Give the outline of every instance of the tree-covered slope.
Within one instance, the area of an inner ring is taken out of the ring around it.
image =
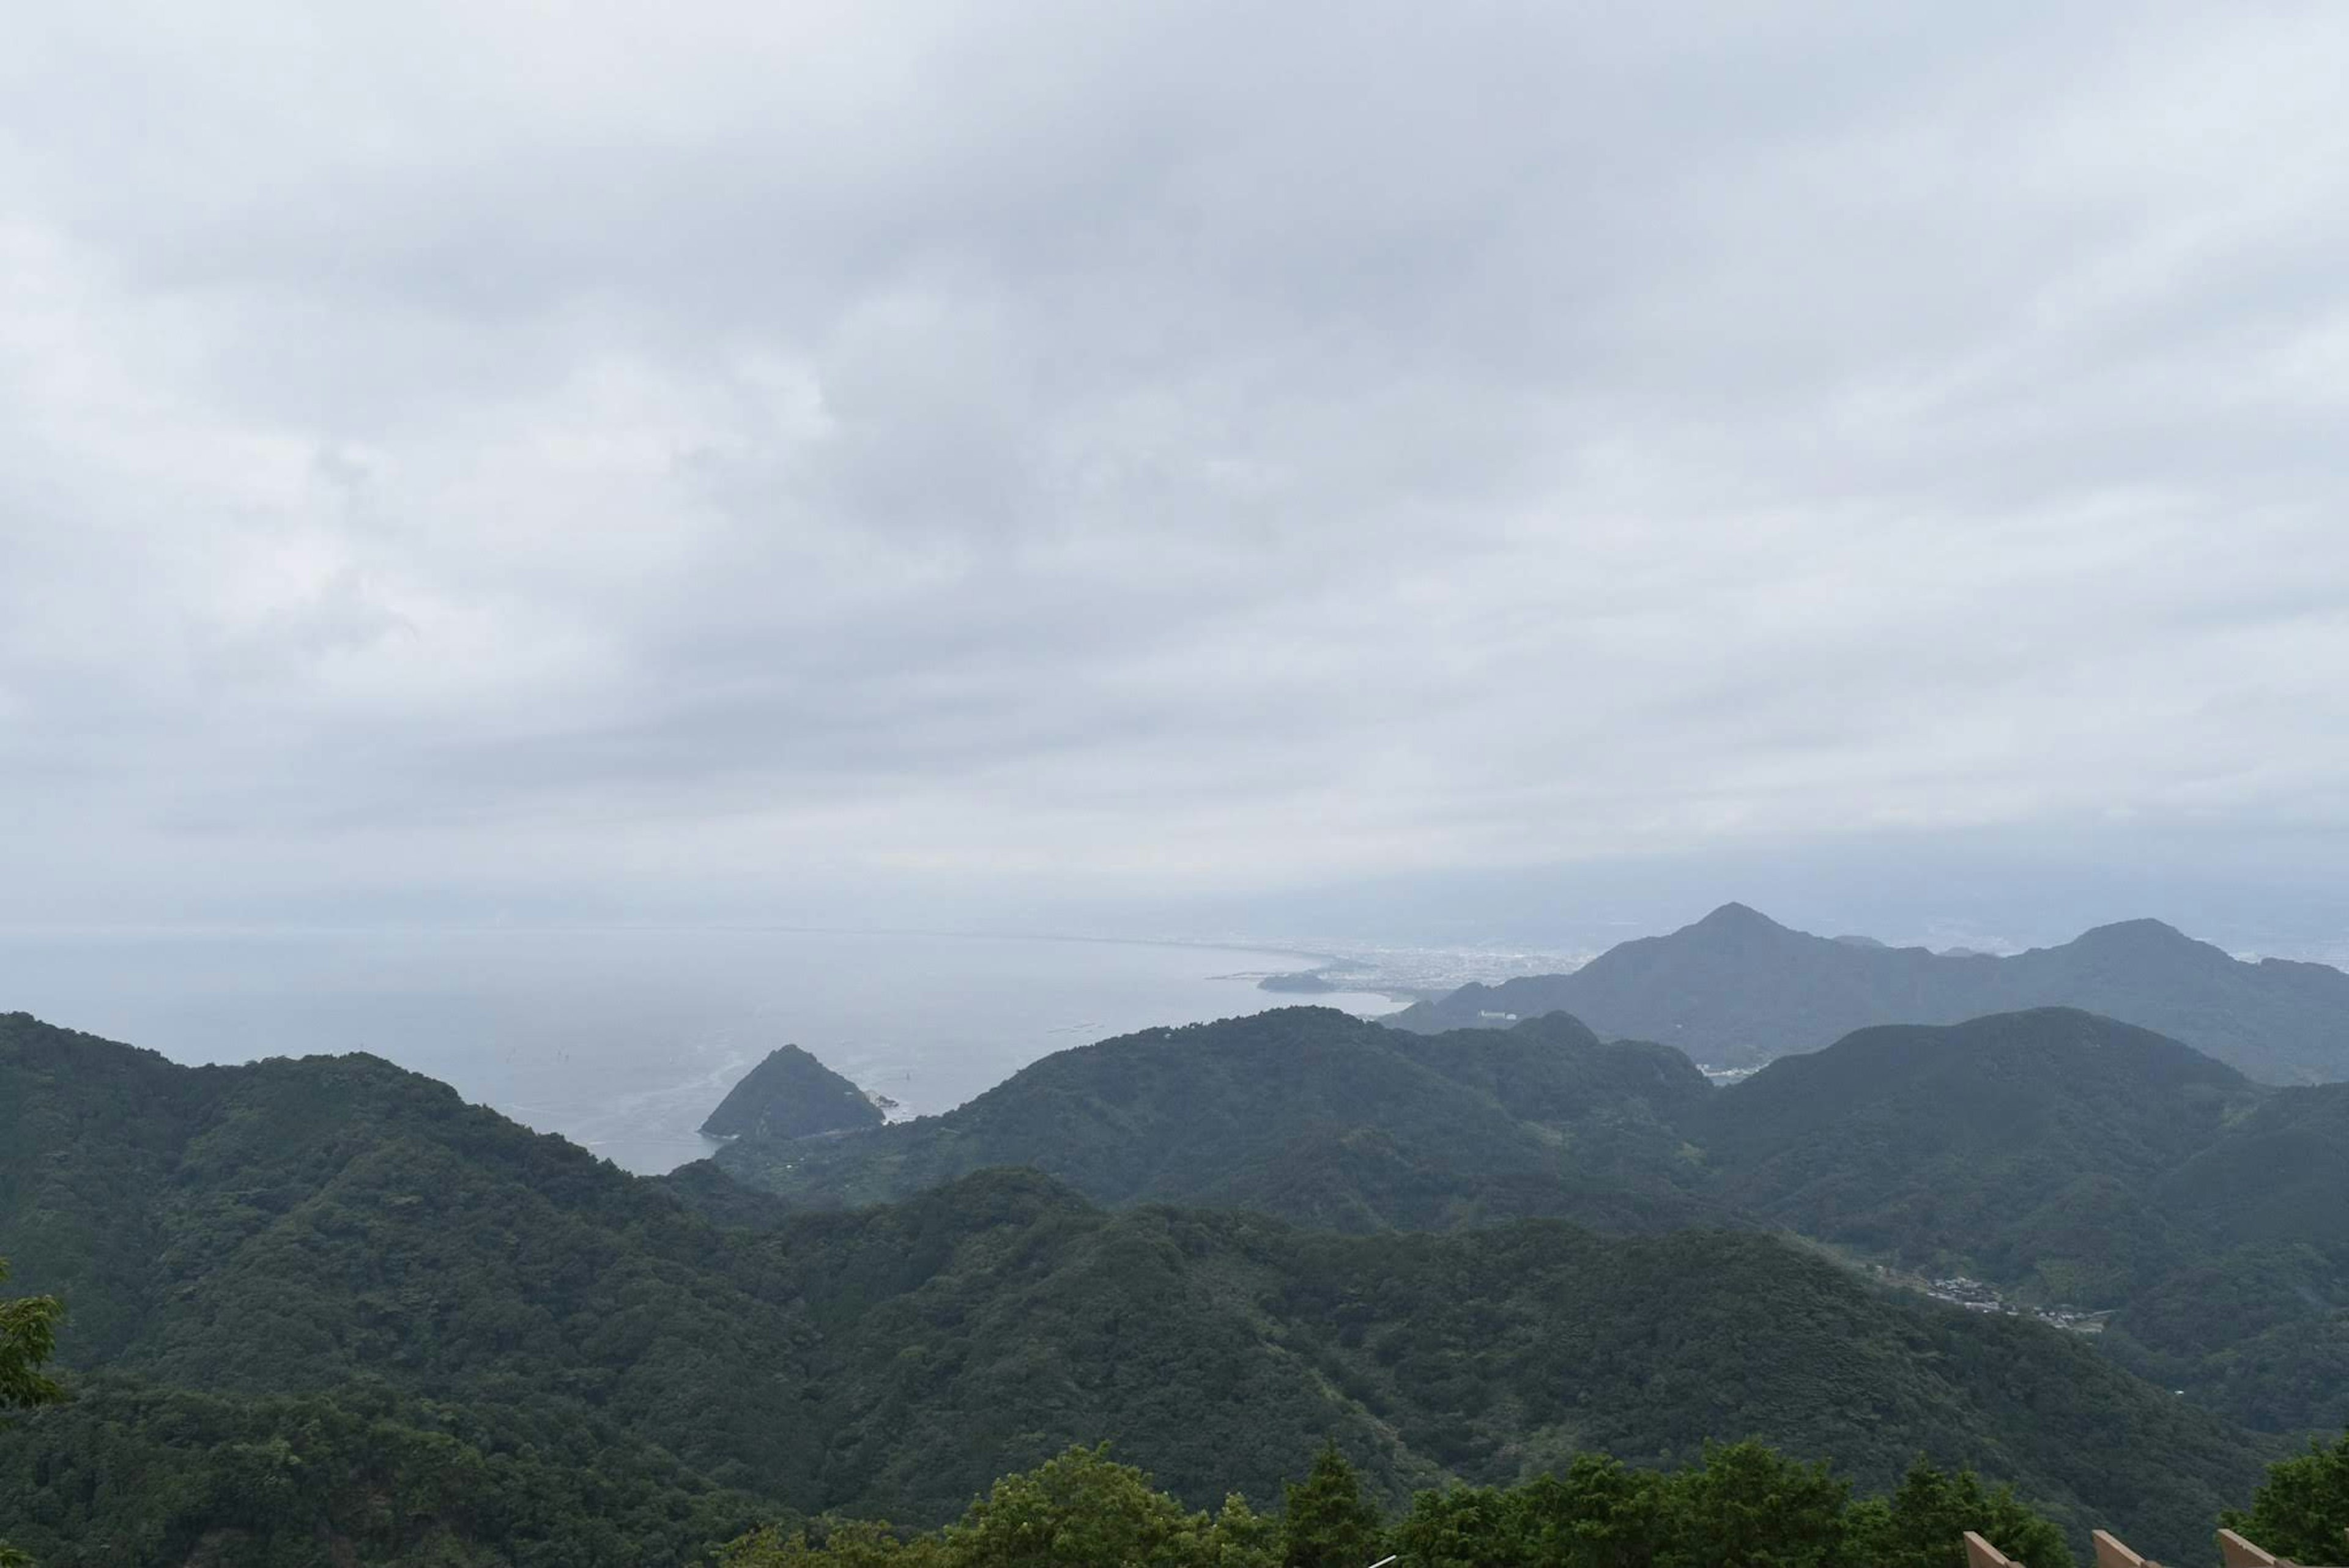
[[[2213,1407],[2261,1426],[2334,1429],[2349,1426],[2349,1084],[2278,1090],[2155,1183],[2152,1200],[2190,1241],[2179,1265],[2127,1303],[2113,1322],[2114,1348],[2129,1365],[2193,1391]]]
[[[2262,1082],[2282,1084],[2349,1079],[2349,974],[2326,965],[2271,960],[2248,963],[2152,919],[2096,928],[2069,943],[2009,957],[1941,954],[1815,936],[1788,929],[1742,905],[1731,904],[1671,934],[1621,943],[1574,972],[1472,985],[1397,1013],[1389,1023],[1415,1033],[1482,1026],[1564,1009],[1603,1034],[1663,1041],[1702,1061],[1745,1063],[1821,1047],[1853,1031],[1879,1024],[1957,1023],[1988,1013],[2069,1005],[2151,1029],[2196,1047]]]
[[[1785,1057],[1715,1096],[1692,1129],[1718,1178],[1720,1200],[1755,1217],[1926,1272],[1970,1273],[2044,1301],[2117,1309],[2104,1343],[2123,1362],[2252,1425],[2282,1430],[2349,1422],[2349,1085],[2269,1090],[2171,1039],[2070,1010],[2045,1009],[1940,1026],[1861,1030],[1821,1053]]]
[[[800,1202],[818,1205],[882,1201],[991,1165],[1024,1165],[1050,1173],[1099,1202],[1174,1201],[1250,1208],[1337,1230],[1427,1229],[1532,1214],[1562,1215],[1616,1229],[1648,1229],[1706,1216],[1678,1127],[1712,1093],[1703,1077],[1678,1052],[1635,1043],[1603,1044],[1570,1017],[1530,1021],[1512,1031],[1411,1037],[1325,1008],[1293,1008],[1188,1028],[1152,1030],[1055,1054],[947,1115],[814,1142],[745,1137],[717,1157],[724,1168]]]
[[[1053,1055],[947,1116],[819,1141],[744,1139],[719,1157],[723,1167],[802,1207],[880,1201],[990,1164],[1020,1163],[1052,1173],[1103,1203],[1165,1200],[1259,1210],[1334,1231],[1443,1230],[1549,1214],[1624,1234],[1702,1220],[1780,1226],[1923,1272],[1970,1274],[2043,1303],[2118,1310],[2106,1343],[2126,1363],[2261,1428],[2291,1429],[2349,1417],[2349,1318],[2348,1085],[2271,1090],[2177,1041],[2073,1009],[2038,1009],[1950,1024],[1859,1030],[1823,1052],[1786,1056],[1729,1089],[1712,1091],[1677,1052],[1637,1043],[1606,1044],[1565,1015],[1435,1036],[1403,1035],[1322,1010],[1294,1009],[1185,1030],[1154,1031]],[[722,1202],[746,1219],[740,1194],[721,1186],[692,1200]]]
[[[1785,1057],[1722,1093],[1708,1108],[1701,1138],[1732,1202],[1775,1223],[1925,1265],[1951,1265],[2009,1281],[2037,1272],[2054,1298],[2110,1305],[2174,1260],[2179,1216],[2151,1189],[2159,1178],[2251,1106],[2259,1092],[2235,1071],[2161,1035],[2073,1010],[2051,1009],[1989,1017],[1953,1026],[1887,1026],[1857,1032],[1818,1053]]]
[[[163,1388],[109,1375],[85,1380],[74,1400],[0,1432],[0,1521],[43,1568],[306,1568],[324,1563],[345,1568],[633,1568],[700,1561],[709,1545],[775,1519],[781,1504],[718,1487],[664,1450],[610,1421],[500,1403],[446,1404],[395,1395],[378,1381],[292,1397],[235,1397]]]
[[[765,1136],[796,1137],[881,1125],[884,1114],[857,1086],[796,1045],[787,1044],[773,1051],[736,1085],[699,1129],[710,1137]]]
[[[1825,1260],[1761,1235],[1703,1231],[1615,1240],[1549,1220],[1436,1235],[1350,1237],[1299,1231],[1260,1215],[1142,1206],[1106,1212],[1038,1174],[988,1172],[874,1210],[792,1215],[746,1200],[754,1228],[712,1223],[678,1195],[460,1102],[446,1088],[361,1056],[194,1070],[16,1019],[0,1040],[0,1098],[15,1118],[0,1212],[26,1290],[70,1289],[105,1338],[65,1337],[64,1361],[227,1397],[233,1408],[188,1426],[267,1446],[271,1397],[322,1397],[371,1379],[397,1401],[429,1400],[480,1431],[519,1420],[564,1431],[568,1452],[624,1432],[648,1475],[665,1451],[709,1486],[808,1510],[839,1507],[923,1522],[951,1517],[994,1476],[1103,1438],[1199,1503],[1237,1487],[1265,1501],[1334,1433],[1389,1494],[1444,1476],[1508,1480],[1592,1445],[1643,1460],[1692,1456],[1705,1436],[1756,1434],[1883,1485],[1918,1451],[1980,1465],[2074,1518],[2116,1522],[2150,1544],[2186,1541],[2248,1488],[2256,1464],[2240,1437],[2047,1329],[1972,1317],[1881,1293]],[[0,1477],[42,1472],[43,1422],[0,1436]],[[144,1253],[98,1245],[101,1231],[140,1236]],[[135,1134],[117,1117],[141,1107],[157,1119]]]

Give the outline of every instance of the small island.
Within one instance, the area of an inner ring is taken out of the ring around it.
[[[736,1085],[699,1129],[709,1137],[730,1138],[749,1134],[768,1137],[793,1138],[854,1130],[883,1124],[885,1113],[854,1085],[796,1045],[787,1044],[773,1051]]]

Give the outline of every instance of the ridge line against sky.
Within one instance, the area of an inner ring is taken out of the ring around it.
[[[18,8],[0,97],[0,922],[692,915],[1309,932],[1389,910],[1397,934],[1531,933],[1568,896],[1660,928],[1733,896],[1812,928],[1995,929],[2024,942],[2140,913],[2234,945],[2312,950],[2342,936],[2349,741],[2349,12],[2323,5],[1829,5],[1241,7],[1224,4],[309,7],[228,0],[214,7]]]

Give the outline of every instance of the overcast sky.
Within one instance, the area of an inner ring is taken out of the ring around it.
[[[646,4],[0,5],[0,923],[575,914],[977,920],[1050,909],[1345,909],[1350,887],[1539,889],[1579,863],[1666,867],[1695,907],[1810,863],[1864,872],[1884,845],[1941,865],[2130,865],[2129,900],[2159,905],[2164,856],[2215,888],[2337,883],[2349,857],[2349,9],[2337,4],[1881,5]]]

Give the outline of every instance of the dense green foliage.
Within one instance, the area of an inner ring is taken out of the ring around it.
[[[516,1568],[626,1568],[683,1561],[778,1512],[778,1503],[719,1488],[617,1425],[570,1411],[491,1401],[455,1405],[396,1395],[379,1382],[295,1397],[233,1399],[99,1376],[78,1390],[77,1399],[0,1437],[0,1518],[45,1568],[92,1568],[196,1563],[296,1568],[327,1561],[390,1565],[510,1564]]]
[[[1053,1054],[949,1114],[829,1141],[744,1138],[718,1156],[723,1168],[805,1205],[896,1199],[969,1171],[1009,1164],[1045,1170],[1099,1202],[1169,1201],[1258,1210],[1329,1230],[1436,1229],[1535,1215],[1560,1216],[1610,1231],[1651,1231],[1719,1216],[1695,1193],[1703,1175],[1684,1155],[1675,1126],[1703,1106],[1711,1086],[1679,1053],[1635,1043],[1603,1044],[1569,1017],[1536,1020],[1509,1032],[1465,1032],[1430,1040],[1386,1030],[1326,1008],[1291,1008],[1215,1024],[1154,1030]]]
[[[1286,1487],[1281,1519],[1280,1558],[1290,1568],[1362,1568],[1379,1555],[1383,1533],[1380,1511],[1362,1492],[1358,1473],[1333,1441],[1325,1445],[1304,1480]]]
[[[1696,1464],[1676,1470],[1636,1470],[1596,1454],[1513,1486],[1425,1490],[1392,1522],[1362,1494],[1356,1472],[1333,1446],[1326,1449],[1273,1521],[1235,1497],[1217,1513],[1190,1512],[1138,1469],[1113,1463],[1100,1450],[1071,1449],[1030,1474],[1004,1478],[954,1526],[911,1536],[880,1525],[823,1521],[812,1530],[769,1529],[730,1545],[723,1568],[1064,1568],[1072,1564],[1128,1564],[1161,1568],[1364,1568],[1391,1551],[1416,1568],[1961,1568],[1962,1532],[1977,1530],[2028,1568],[2070,1568],[2072,1558],[2061,1531],[2004,1490],[1918,1463],[1890,1495],[1853,1501],[1847,1482],[1751,1441],[1707,1447]]]
[[[2175,1205],[2158,1199],[2155,1185],[2187,1155],[2223,1136],[2230,1119],[2250,1110],[2260,1092],[2231,1069],[2160,1035],[2075,1012],[2045,1009],[1945,1027],[1894,1026],[1861,1031],[1816,1054],[1785,1057],[1718,1097],[1698,1134],[1735,1203],[1768,1220],[1923,1266],[1960,1268],[2005,1282],[2039,1276],[2049,1295],[2105,1307],[2149,1283],[2176,1261]]]
[[[62,1387],[44,1370],[54,1354],[57,1326],[63,1314],[62,1305],[53,1297],[0,1297],[0,1412],[47,1405],[62,1397]],[[5,1285],[11,1272],[7,1260],[0,1257],[0,1285]]]
[[[1909,1271],[1983,1278],[2028,1302],[2119,1310],[2105,1342],[2125,1364],[2252,1425],[2282,1431],[2349,1422],[2349,1085],[2269,1090],[2174,1040],[2069,1009],[2044,1009],[1954,1025],[1863,1029],[1821,1053],[1781,1058],[1743,1083],[1715,1092],[1674,1052],[1630,1042],[1606,1045],[1560,1014],[1498,1029],[1412,1037],[1319,1009],[1291,1009],[1189,1029],[1149,1032],[1051,1056],[946,1116],[819,1142],[746,1138],[719,1163],[801,1205],[880,1200],[984,1165],[1020,1163],[1051,1171],[1102,1202],[1168,1199],[1258,1210],[1334,1230],[1452,1229],[1523,1215],[1560,1214],[1603,1230],[1636,1233],[1692,1220],[1782,1226]],[[739,1223],[772,1221],[698,1171],[676,1180]]]
[[[2035,1301],[2118,1309],[2104,1341],[2122,1362],[2252,1425],[2284,1431],[2349,1424],[2349,1085],[2266,1090],[2172,1040],[2070,1010],[2044,1010],[1949,1026],[1866,1029],[1816,1054],[1785,1057],[1722,1094],[1689,1129],[1721,1178],[1720,1199],[1752,1215],[1923,1272],[1975,1275]]]
[[[1858,1028],[1898,1023],[1949,1023],[1998,1012],[2064,1005],[2126,1021],[2187,1043],[2263,1082],[2282,1084],[2349,1079],[2349,975],[2328,965],[2269,960],[2249,964],[2151,919],[2096,928],[2070,943],[2008,957],[1951,955],[1823,938],[1790,929],[1733,903],[1672,934],[1622,943],[1570,974],[1516,978],[1493,986],[1472,984],[1389,1020],[1402,1028],[1430,1033],[1566,1010],[1605,1035],[1666,1041],[1702,1061],[1736,1064],[1819,1048]]]
[[[881,1125],[884,1113],[850,1081],[831,1070],[798,1046],[787,1044],[773,1051],[736,1085],[699,1129],[717,1138],[747,1136],[799,1137]]]
[[[2249,1493],[2257,1459],[2240,1437],[2111,1366],[2079,1341],[2022,1322],[1979,1319],[1876,1290],[1829,1261],[1764,1235],[1705,1230],[1618,1240],[1549,1220],[1434,1234],[1303,1232],[1259,1214],[1138,1206],[1107,1213],[1035,1173],[990,1172],[868,1211],[792,1214],[702,1169],[678,1183],[643,1180],[459,1101],[447,1088],[362,1055],[198,1070],[18,1018],[0,1019],[0,1221],[28,1287],[65,1291],[75,1311],[63,1359],[220,1397],[241,1412],[373,1379],[402,1405],[382,1419],[430,1432],[414,1400],[488,1432],[520,1424],[543,1455],[592,1452],[598,1432],[626,1432],[648,1476],[663,1452],[711,1485],[814,1514],[834,1510],[927,1524],[955,1517],[995,1476],[1040,1464],[1071,1444],[1112,1439],[1195,1507],[1239,1492],[1267,1508],[1334,1436],[1382,1503],[1443,1483],[1509,1484],[1599,1449],[1642,1466],[1693,1461],[1712,1436],[1749,1433],[1882,1488],[1920,1451],[2012,1482],[2066,1523],[2110,1522],[2158,1552],[2199,1536],[2222,1503]],[[22,1474],[48,1450],[46,1425],[0,1435],[0,1474]],[[584,1516],[632,1531],[639,1504],[586,1490]],[[306,1517],[336,1519],[332,1464]],[[1524,1063],[1464,1056],[1488,1080]]]
[[[50,1297],[0,1298],[0,1414],[53,1404],[65,1397],[62,1386],[44,1370],[54,1353],[56,1326],[62,1314],[61,1304]],[[28,1560],[7,1541],[0,1538],[0,1568],[23,1568]],[[0,1284],[5,1284],[10,1272],[6,1259],[0,1257]]]
[[[2222,1522],[2278,1556],[2302,1563],[2349,1563],[2349,1432],[2329,1448],[2312,1442],[2306,1454],[2279,1462],[2271,1468],[2249,1511],[2229,1512]]]

